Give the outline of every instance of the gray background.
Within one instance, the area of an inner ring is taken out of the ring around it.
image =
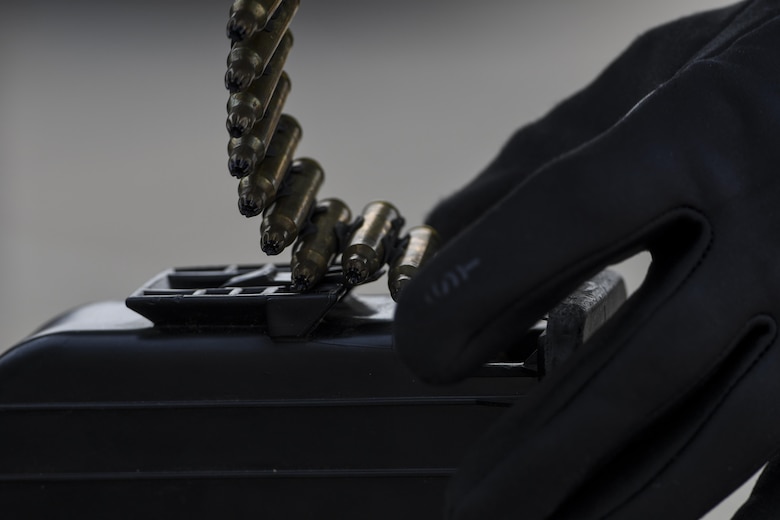
[[[95,300],[121,299],[154,274],[169,266],[266,261],[258,249],[257,221],[240,217],[235,206],[235,181],[227,174],[223,75],[228,45],[223,32],[230,1],[109,2],[42,1],[0,6],[0,350],[13,344],[41,323],[71,306]],[[411,223],[421,222],[428,208],[472,177],[492,157],[514,128],[545,113],[554,103],[585,84],[642,30],[679,16],[726,3],[708,0],[459,1],[304,0],[293,26],[296,42],[287,67],[294,86],[285,110],[300,119],[305,134],[298,154],[316,157],[328,175],[321,196],[341,196],[356,212],[368,201],[381,198],[395,202]],[[646,256],[620,266],[634,288],[648,264]],[[728,518],[728,504],[707,518]],[[385,292],[384,286],[374,285],[367,292]]]

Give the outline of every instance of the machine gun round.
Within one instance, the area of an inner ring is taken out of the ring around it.
[[[250,38],[233,43],[232,47],[227,60],[227,70],[225,76],[225,87],[233,93],[245,90],[258,78],[263,74],[297,10],[299,5],[299,0],[284,0],[279,6],[263,29],[254,33]]]
[[[315,202],[317,192],[324,179],[324,174],[320,165],[312,159],[299,159],[294,162],[287,180],[286,193],[280,193],[272,205],[265,211],[261,228],[261,248],[267,255],[276,255],[280,253],[288,246],[292,244],[309,219],[310,214]]]

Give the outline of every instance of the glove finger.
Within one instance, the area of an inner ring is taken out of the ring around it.
[[[546,165],[514,189],[440,251],[406,288],[397,306],[395,331],[396,347],[403,360],[424,379],[443,382],[458,380],[519,339],[524,330],[574,289],[605,266],[621,260],[644,248],[659,256],[662,248],[683,248],[708,239],[709,221],[698,208],[728,208],[739,191],[747,189],[751,169],[766,170],[765,164],[773,160],[772,149],[760,149],[762,162],[749,163],[756,138],[744,130],[745,119],[756,118],[752,124],[760,128],[766,124],[766,97],[774,95],[771,57],[761,50],[775,48],[777,19],[741,39],[732,34],[700,59],[653,92],[621,121],[586,145]],[[753,74],[756,87],[747,90],[745,77]],[[675,225],[685,219],[690,225]]]
[[[451,485],[447,503],[452,519],[513,518],[520,503],[524,518],[612,518],[658,518],[660,509],[650,505],[653,501],[666,505],[665,516],[673,518],[693,518],[713,505],[760,466],[774,450],[772,434],[746,447],[743,442],[727,446],[718,439],[741,441],[751,439],[779,407],[760,398],[764,390],[778,391],[778,379],[765,377],[778,367],[775,322],[765,315],[749,316],[749,307],[727,320],[730,302],[713,282],[703,295],[701,281],[713,273],[702,267],[659,306],[659,296],[670,288],[649,291],[629,303],[629,314],[645,318],[626,320],[623,311],[522,403],[500,420],[465,459]],[[688,506],[676,504],[679,481],[692,485],[678,491],[692,494]],[[716,305],[701,309],[702,297],[719,300]],[[701,479],[701,468],[706,468],[707,482],[695,486],[696,476]]]
[[[692,209],[692,198],[685,195],[696,190],[683,175],[667,175],[672,164],[649,165],[658,171],[638,171],[633,157],[652,157],[653,149],[669,149],[670,143],[649,142],[655,138],[633,135],[637,128],[615,134],[543,170],[516,189],[437,254],[404,290],[395,313],[395,346],[403,361],[424,380],[444,382],[460,379],[499,352],[515,345],[527,328],[586,279],[605,267],[648,247],[653,237],[662,234],[667,245],[685,241],[698,244],[697,249],[702,255],[708,240],[707,223]],[[615,150],[631,150],[626,154]]]
[[[427,219],[427,223],[435,228],[446,242],[475,220],[513,188],[540,167],[563,154],[591,140],[612,126],[652,90],[670,78],[739,14],[747,5],[743,3],[687,17],[656,28],[641,36],[588,86],[556,107],[542,119],[518,131],[489,166],[464,188],[436,206]]]

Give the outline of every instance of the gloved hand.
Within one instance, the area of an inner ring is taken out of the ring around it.
[[[427,381],[457,381],[509,346],[539,317],[603,267],[649,249],[654,260],[642,288],[569,361],[544,378],[536,390],[507,413],[469,454],[451,483],[446,506],[449,519],[696,519],[770,459],[780,445],[780,346],[776,337],[780,312],[780,84],[780,1],[756,0],[673,22],[641,37],[590,86],[514,136],[494,162],[467,187],[437,207],[428,219],[448,243],[408,286],[397,305],[395,347],[409,367]]]

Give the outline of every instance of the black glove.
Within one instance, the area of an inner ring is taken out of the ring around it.
[[[696,519],[766,463],[780,445],[780,358],[776,321],[780,308],[780,1],[758,0],[677,21],[643,36],[590,86],[514,136],[496,160],[468,186],[435,209],[429,221],[449,242],[407,287],[398,304],[395,335],[399,354],[422,378],[440,383],[460,379],[509,346],[539,317],[600,269],[647,249],[654,259],[644,284],[623,308],[568,361],[546,377],[534,392],[506,414],[464,461],[449,489],[447,517],[463,519]]]

